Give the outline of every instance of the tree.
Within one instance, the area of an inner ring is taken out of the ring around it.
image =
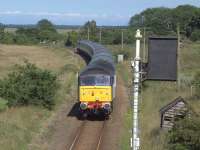
[[[36,28],[26,28],[28,29],[24,28],[20,28],[16,31],[15,42],[17,44],[35,44],[39,42],[39,30]]]
[[[179,6],[172,10],[173,26],[174,30],[176,30],[176,25],[179,24],[180,26],[181,31],[184,31],[185,32],[189,23],[190,23],[193,17],[198,16],[199,12],[199,8],[195,7],[196,6],[186,5],[182,5],[180,6]]]
[[[4,32],[5,27],[4,26],[1,22],[0,24],[0,33]]]
[[[88,29],[89,31],[90,40],[94,41],[98,41],[97,32],[97,28],[96,21],[92,20],[93,21],[88,21],[84,24],[83,28],[83,32],[81,34],[85,36],[83,37],[87,37],[84,35],[88,35]]]
[[[141,27],[145,26],[153,32],[153,34],[162,35],[172,34],[176,33],[177,29],[177,24],[181,25],[180,26],[181,33],[186,35],[189,37],[194,30],[199,26],[199,23],[200,9],[197,7],[189,5],[182,5],[172,9],[162,7],[158,8],[153,8],[147,9],[140,13],[130,18],[129,25],[131,27]]]
[[[13,44],[14,42],[15,35],[11,33],[5,32],[7,33],[3,33],[3,38],[2,36],[1,42],[5,44]]]
[[[41,20],[37,23],[37,28],[39,32],[39,39],[42,41],[57,41],[59,38],[60,37],[59,34],[58,34],[56,29],[53,24],[49,21],[45,19]]]
[[[193,31],[190,37],[191,40],[195,42],[196,41],[200,40],[200,29],[197,29]]]
[[[74,31],[72,31],[68,33],[67,39],[65,43],[66,46],[71,46],[75,47],[77,43],[78,39],[78,33]]]
[[[0,23],[0,40],[4,39],[3,38],[4,32],[4,25]]]
[[[147,9],[141,13],[134,16],[130,19],[129,25],[132,26],[142,27],[144,26],[151,29],[155,34],[168,34],[168,32],[172,31],[172,22],[171,13],[171,9],[162,7],[158,8],[155,8]]]
[[[56,32],[56,30],[54,26],[51,22],[46,19],[44,19],[40,20],[37,24],[37,28],[40,30],[47,30],[52,32]]]
[[[186,32],[186,36],[188,37],[192,36],[190,35],[195,31],[193,30],[197,30],[200,29],[200,8],[199,11],[198,15],[199,13],[199,15],[193,16],[191,20],[187,26]]]

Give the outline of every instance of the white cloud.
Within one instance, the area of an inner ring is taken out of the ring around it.
[[[0,15],[17,15],[23,13],[20,11],[3,11],[5,12],[0,12]]]
[[[95,18],[93,19],[98,18],[96,19],[101,18],[105,19],[108,18],[117,18],[121,19],[130,17],[128,16],[124,16],[119,14],[113,15],[102,13],[104,14],[85,14],[81,13],[67,12],[62,13],[58,12],[30,12],[14,11],[3,11],[5,12],[0,12],[0,15],[15,15],[22,16],[20,15],[31,16],[40,16],[47,17],[45,16],[51,17],[55,17],[53,16],[60,17],[73,17],[90,18]]]
[[[23,13],[24,15],[39,16],[52,16],[67,17],[79,17],[82,15],[79,13],[62,13],[52,12],[54,13],[48,12],[26,12],[28,13]]]
[[[58,24],[82,24],[89,20],[93,20],[92,19],[97,21],[99,25],[126,25],[130,17],[129,15],[114,14],[102,13],[89,13],[69,12],[34,12],[28,11],[30,12],[20,11],[0,11],[0,22],[4,22],[8,24],[16,23],[18,24],[22,24],[22,23],[26,24],[30,24],[35,23],[39,20],[45,18],[46,18],[52,21],[53,23]]]
[[[2,11],[4,12],[0,12],[0,15],[22,15],[37,16],[62,16],[75,17],[79,17],[82,15],[79,13],[64,13],[50,12],[29,12],[15,11]]]

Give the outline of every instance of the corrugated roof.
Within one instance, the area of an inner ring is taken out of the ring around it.
[[[87,73],[93,74],[99,72],[97,69],[98,67],[98,70],[101,70],[101,72],[106,74],[113,75],[115,74],[115,66],[114,62],[113,57],[105,47],[100,44],[93,42],[85,40],[82,40],[78,42],[78,48],[88,54],[91,58],[91,60],[88,65],[80,74],[80,76],[85,75],[89,74]]]
[[[169,110],[170,109],[178,103],[180,102],[184,102],[186,105],[187,103],[181,96],[177,98],[165,106],[160,109],[160,113],[162,114]]]

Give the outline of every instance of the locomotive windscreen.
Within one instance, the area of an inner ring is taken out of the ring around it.
[[[80,85],[83,86],[109,86],[111,85],[110,76],[102,75],[88,75],[90,76],[80,77]]]
[[[177,38],[151,38],[153,37],[149,38],[149,43],[148,60],[147,75],[147,79],[154,80],[163,80],[176,81],[177,79]]]

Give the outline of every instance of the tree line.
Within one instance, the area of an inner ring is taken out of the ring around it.
[[[88,39],[96,42],[100,42],[103,44],[121,44],[122,39],[122,31],[124,36],[123,40],[124,44],[129,44],[134,43],[135,37],[134,38],[134,33],[135,33],[133,29],[126,27],[104,27],[106,26],[99,27],[94,20],[86,22],[83,26],[78,26],[78,28],[73,28],[72,31],[68,31],[66,34],[62,34],[57,32],[57,26],[50,22],[49,20],[44,19],[39,21],[36,25],[18,27],[15,33],[6,32],[5,29],[6,25],[0,24],[0,43],[9,44],[31,44],[59,42],[63,42],[68,46],[76,46],[78,40],[84,39]]]
[[[135,38],[134,36],[135,30],[131,29],[133,28],[123,27],[113,27],[97,26],[97,24],[95,20],[90,20],[92,21],[87,21],[82,27],[81,25],[76,33],[76,31],[72,31],[68,33],[67,42],[66,44],[69,45],[76,43],[74,42],[81,39],[88,39],[92,41],[99,42],[106,45],[111,44],[121,44],[122,40],[122,31],[124,35],[124,36],[123,40],[124,44],[130,44],[134,43]]]
[[[34,44],[52,42],[56,42],[62,39],[62,35],[58,34],[58,33],[53,24],[49,21],[45,19],[41,20],[37,23],[36,27],[32,27],[28,28],[22,27],[18,28],[15,33],[6,32],[5,30],[5,26],[2,24],[0,24],[0,43],[9,44]]]
[[[182,35],[184,35],[194,41],[200,40],[200,8],[194,6],[188,5],[182,5],[172,9],[163,7],[155,8],[150,8],[143,11],[139,14],[137,14],[130,18],[129,25],[131,27],[146,27],[146,28],[149,32],[149,34],[156,35],[175,35],[177,31],[177,27],[179,27]]]

